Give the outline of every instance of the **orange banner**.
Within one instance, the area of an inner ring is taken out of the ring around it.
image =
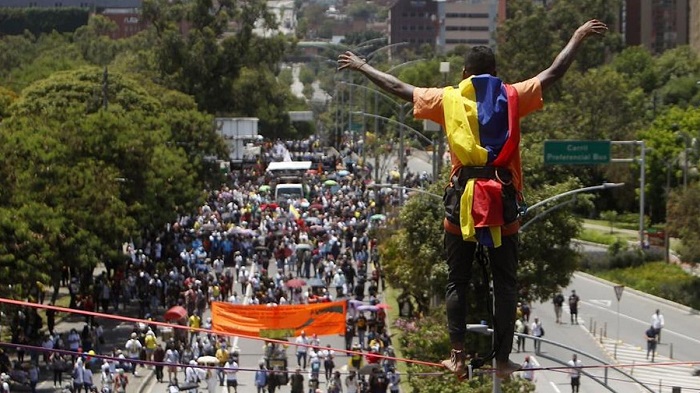
[[[211,306],[212,314],[212,329],[224,333],[279,339],[298,336],[303,329],[307,335],[325,335],[344,334],[346,319],[346,301],[341,301],[333,302],[299,305],[284,305],[273,307],[262,305],[240,305],[221,302],[212,302]]]

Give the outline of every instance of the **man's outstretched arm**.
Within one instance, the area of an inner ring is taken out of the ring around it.
[[[564,75],[573,61],[580,45],[587,37],[598,35],[604,35],[608,28],[606,24],[594,19],[587,22],[578,28],[569,41],[555,59],[551,66],[537,75],[543,90],[550,86]]]
[[[400,80],[392,75],[380,71],[367,64],[367,62],[351,52],[348,51],[338,57],[338,70],[350,69],[358,71],[362,73],[376,85],[386,92],[393,94],[407,101],[413,102],[413,91],[415,87]]]

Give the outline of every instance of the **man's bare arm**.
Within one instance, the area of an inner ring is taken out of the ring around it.
[[[352,52],[348,51],[338,57],[338,70],[350,69],[358,71],[362,73],[376,85],[386,92],[393,94],[409,102],[413,102],[413,91],[415,87],[398,79],[392,75],[383,72],[376,69],[371,66],[364,60],[360,58]]]
[[[580,45],[587,37],[595,35],[603,35],[607,30],[606,24],[595,19],[587,22],[578,28],[569,41],[555,59],[551,66],[537,75],[541,85],[542,89],[546,89],[563,76],[570,66],[574,59]]]

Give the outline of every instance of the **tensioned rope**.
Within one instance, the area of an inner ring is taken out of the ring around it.
[[[317,346],[312,344],[294,343],[284,340],[274,339],[235,333],[228,333],[223,331],[200,328],[194,328],[184,325],[180,325],[163,322],[103,313],[83,310],[79,310],[56,306],[35,303],[4,298],[0,298],[0,303],[10,304],[17,306],[29,307],[45,309],[50,309],[58,312],[78,314],[108,319],[159,326],[216,335],[235,336],[242,338],[267,342],[285,345],[294,345],[299,347],[316,348]],[[440,368],[445,368],[440,364],[412,359],[395,357],[377,354],[372,355],[378,359],[384,359]],[[330,348],[336,352],[365,356],[368,353],[337,348]]]
[[[159,326],[222,336],[236,336],[246,339],[286,345],[294,345],[299,347],[316,348],[317,346],[312,344],[294,343],[284,340],[274,339],[201,328],[193,328],[188,326],[111,314],[62,307],[4,298],[0,298],[0,304],[7,304],[16,306],[48,309],[63,313],[76,314],[128,322]],[[151,365],[174,366],[184,368],[195,366],[186,364],[176,364],[118,357],[98,354],[80,353],[69,350],[44,348],[39,346],[24,345],[4,342],[0,342],[0,346],[20,348],[43,352],[55,352],[73,356],[81,356],[109,360],[117,362],[132,363]],[[644,364],[640,363],[605,365],[585,365],[576,368],[583,369],[603,369],[678,366],[683,365],[689,366],[700,365],[700,361],[677,361]],[[383,359],[444,369],[442,364],[412,359],[376,354],[372,355],[377,359]],[[565,372],[571,370],[572,366],[551,366],[549,367],[536,367],[528,370],[537,371]],[[366,356],[365,352],[349,350],[338,348],[329,348],[335,352],[357,355]],[[410,373],[416,376],[436,376],[445,375],[445,372],[426,372],[422,373]],[[224,367],[201,364],[197,364],[196,368],[209,369],[225,369]],[[493,372],[493,369],[487,367],[474,372],[483,374]],[[238,371],[258,371],[258,369],[238,367]],[[277,370],[281,373],[293,373],[293,370]]]

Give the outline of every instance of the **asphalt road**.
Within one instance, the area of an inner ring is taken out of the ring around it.
[[[540,365],[546,367],[560,366],[570,359],[574,351],[580,351],[578,356],[585,366],[600,365],[604,363],[617,364],[624,374],[614,369],[595,368],[586,370],[587,375],[582,377],[580,391],[585,393],[607,391],[625,393],[648,392],[671,393],[673,387],[679,387],[684,391],[696,391],[700,383],[700,377],[692,376],[693,365],[677,363],[681,361],[697,361],[697,355],[700,351],[697,328],[700,324],[700,316],[689,308],[627,288],[623,290],[619,307],[613,284],[582,273],[576,273],[571,284],[564,292],[567,297],[574,288],[580,297],[578,325],[571,325],[568,307],[565,303],[563,319],[565,323],[558,326],[555,322],[553,306],[550,302],[533,305],[531,319],[536,316],[540,318],[546,331],[545,339],[553,341],[543,343],[541,354],[534,355]],[[650,325],[651,315],[657,308],[661,310],[666,322],[654,364],[646,359],[644,332]],[[537,392],[568,392],[570,377],[562,370],[536,372]],[[525,354],[513,353],[512,360],[522,361]],[[533,355],[532,341],[528,340],[527,347],[529,355]]]

